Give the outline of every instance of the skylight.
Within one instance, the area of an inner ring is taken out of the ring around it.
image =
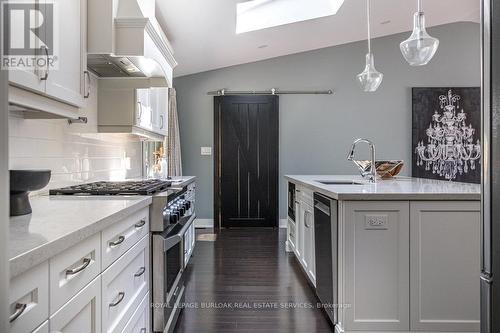
[[[236,34],[252,31],[259,30],[302,21],[335,15],[342,5],[345,0],[252,0],[243,2],[237,3],[237,13]]]

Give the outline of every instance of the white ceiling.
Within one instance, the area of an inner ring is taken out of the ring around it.
[[[174,55],[179,64],[173,73],[176,77],[234,65],[256,61],[330,46],[343,44],[366,39],[366,27],[365,0],[346,0],[336,15],[237,35],[235,31],[236,17],[236,3],[241,2],[237,0],[157,0],[156,15],[175,51]],[[374,37],[378,37],[411,30],[413,13],[416,9],[416,0],[373,0],[372,5],[372,32]],[[479,22],[480,0],[424,0],[423,4],[428,26],[432,26],[461,21],[470,21]]]

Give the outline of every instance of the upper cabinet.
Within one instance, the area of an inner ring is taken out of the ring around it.
[[[9,99],[10,103],[20,109],[44,111],[56,116],[69,117],[78,117],[78,108],[84,107],[89,94],[89,79],[86,66],[87,0],[75,0],[71,1],[61,0],[50,1],[39,0],[33,4],[34,11],[48,4],[53,4],[53,19],[43,17],[43,13],[34,17],[35,21],[40,20],[45,20],[44,24],[39,23],[40,29],[34,41],[34,46],[30,55],[41,59],[34,68],[10,70],[9,78],[10,82]],[[19,40],[23,40],[21,36],[22,31],[16,31],[17,27],[13,32],[14,39],[19,34]],[[47,41],[48,47],[43,41]]]
[[[164,80],[149,79],[145,78],[139,79],[104,79],[99,82],[98,101],[98,131],[104,133],[119,133],[136,134],[151,140],[158,141],[162,141],[167,134],[168,94],[168,87],[164,87]]]

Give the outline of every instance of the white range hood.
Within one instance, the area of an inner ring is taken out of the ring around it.
[[[88,68],[101,77],[165,77],[167,87],[172,85],[173,69],[177,66],[170,43],[155,18],[155,0],[88,0]]]

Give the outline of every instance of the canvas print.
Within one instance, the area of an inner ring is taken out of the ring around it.
[[[416,177],[474,183],[480,183],[481,170],[480,166],[481,154],[480,131],[481,121],[480,110],[481,104],[479,87],[458,88],[412,88],[412,104],[413,108],[412,115],[412,176]]]

